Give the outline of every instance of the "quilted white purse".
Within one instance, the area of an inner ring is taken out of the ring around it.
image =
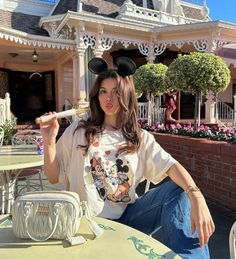
[[[75,236],[78,231],[80,224],[81,218],[84,214],[88,221],[90,228],[97,238],[102,235],[103,231],[91,218],[88,207],[86,202],[81,202],[78,194],[74,192],[64,191],[44,191],[40,192],[29,192],[17,198],[12,207],[12,224],[14,236],[21,238],[30,238],[35,241],[45,241],[50,238],[55,239],[67,239],[72,245],[86,242],[81,236]]]

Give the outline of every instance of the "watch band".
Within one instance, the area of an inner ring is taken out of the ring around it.
[[[188,195],[189,193],[190,192],[200,192],[201,190],[196,186],[189,185],[186,189],[185,191]]]

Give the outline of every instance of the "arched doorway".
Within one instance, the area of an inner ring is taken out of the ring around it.
[[[32,120],[46,112],[55,110],[55,96],[54,75],[54,71],[45,72],[41,73],[37,73],[17,71],[10,71],[9,80],[9,91],[11,99],[11,110],[17,118],[18,122]]]

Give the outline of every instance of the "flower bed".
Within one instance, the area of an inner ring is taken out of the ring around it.
[[[145,129],[152,132],[162,133],[166,133],[176,135],[186,136],[196,138],[205,138],[210,139],[216,141],[224,141],[228,142],[232,144],[236,144],[236,129],[228,130],[220,130],[216,127],[209,127],[204,125],[200,125],[196,130],[191,124],[183,125],[178,124],[180,123],[174,124],[168,124],[165,126],[164,124],[160,125],[156,124],[152,124],[151,126],[146,123],[148,122],[144,120],[140,120],[139,123],[143,129]]]

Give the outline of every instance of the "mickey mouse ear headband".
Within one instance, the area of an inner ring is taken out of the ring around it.
[[[136,69],[136,65],[134,62],[134,61],[127,57],[120,57],[115,60],[115,65],[117,66],[117,70],[116,70],[119,75],[123,77],[131,75],[135,73]],[[100,74],[100,73],[108,70],[108,66],[106,62],[101,58],[94,58],[90,60],[88,64],[88,67],[91,72],[95,74]]]

